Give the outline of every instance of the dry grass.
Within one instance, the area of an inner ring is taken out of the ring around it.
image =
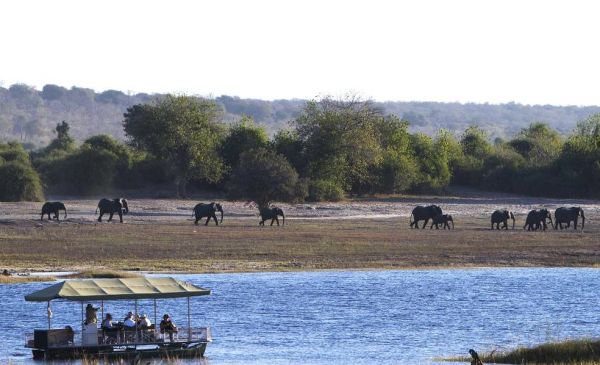
[[[481,359],[485,363],[512,364],[534,364],[545,365],[554,364],[589,365],[600,364],[600,340],[584,339],[568,340],[557,342],[546,343],[531,348],[525,347],[521,347],[511,351],[505,352],[492,352],[480,355]],[[452,361],[469,362],[471,357],[460,357],[456,358],[450,358],[444,360]]]
[[[56,280],[56,278],[49,276],[18,276],[14,275],[8,276],[4,275],[0,275],[0,285],[5,284],[15,284],[35,282],[47,282]]]
[[[104,269],[88,269],[79,272],[63,276],[63,277],[68,279],[77,278],[87,278],[85,279],[94,278],[133,278],[142,277],[142,275],[138,273],[134,272],[121,271]]]
[[[41,225],[34,221],[23,220],[16,224],[0,226],[0,267],[36,270],[78,270],[84,268],[105,268],[113,270],[147,270],[205,272],[308,270],[331,269],[391,269],[444,267],[577,266],[598,266],[600,262],[600,230],[590,223],[585,233],[566,231],[526,232],[521,229],[505,231],[490,231],[487,217],[460,217],[455,218],[457,229],[452,231],[409,229],[407,219],[323,220],[287,220],[284,227],[259,227],[255,220],[230,218],[221,226],[195,226],[188,220],[141,223],[68,223]]]

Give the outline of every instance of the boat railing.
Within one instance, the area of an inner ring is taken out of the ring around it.
[[[69,347],[119,345],[159,344],[173,342],[173,343],[192,342],[212,342],[212,335],[210,327],[194,327],[190,328],[180,327],[175,331],[161,333],[159,329],[154,328],[133,330],[106,331],[99,329],[95,332],[87,332],[77,331],[70,329],[60,329],[45,331],[40,331],[40,334],[30,333],[26,334],[25,342],[26,347],[33,348]]]

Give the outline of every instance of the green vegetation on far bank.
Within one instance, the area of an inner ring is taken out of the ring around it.
[[[270,139],[264,129],[247,117],[229,125],[223,123],[223,115],[214,100],[194,97],[167,95],[148,102],[130,107],[124,115],[123,128],[129,142],[125,144],[107,135],[92,136],[77,147],[70,133],[70,125],[64,121],[56,125],[56,138],[46,147],[27,154],[18,143],[0,145],[0,200],[43,200],[42,187],[49,193],[87,195],[142,188],[152,185],[172,186],[173,194],[184,197],[189,189],[210,190],[227,194],[230,198],[253,200],[264,206],[274,199],[286,201],[321,200],[338,200],[347,195],[414,193],[442,193],[451,183],[491,191],[562,197],[600,197],[600,113],[579,122],[570,135],[564,136],[544,123],[533,123],[509,140],[496,139],[492,142],[487,132],[476,126],[469,126],[460,136],[442,129],[433,137],[420,133],[409,133],[409,123],[392,114],[386,114],[372,102],[353,97],[338,100],[327,97],[308,102],[290,123],[290,129],[280,131]]]
[[[511,364],[526,364],[549,365],[568,364],[587,365],[600,364],[600,340],[596,339],[570,339],[568,340],[546,343],[532,347],[521,347],[505,352],[498,352],[494,351],[478,355],[484,363]],[[471,358],[466,356],[465,357],[449,358],[444,360],[451,361],[470,362]]]

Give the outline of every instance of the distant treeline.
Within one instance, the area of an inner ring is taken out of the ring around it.
[[[139,93],[130,95],[114,89],[98,93],[91,89],[75,87],[69,89],[55,85],[45,85],[41,91],[23,84],[15,84],[7,88],[0,87],[0,141],[19,140],[29,149],[43,146],[55,137],[54,128],[56,121],[66,120],[71,126],[71,134],[76,141],[82,142],[90,136],[105,133],[121,141],[125,138],[121,123],[123,113],[133,105],[150,102],[165,95]],[[433,136],[441,127],[457,134],[471,125],[479,125],[492,139],[497,137],[510,138],[533,122],[542,122],[564,135],[570,133],[578,121],[600,112],[600,107],[594,106],[589,107],[537,105],[530,106],[512,103],[496,105],[425,102],[374,102],[373,106],[381,109],[384,114],[393,114],[410,123],[410,132],[421,132]],[[297,118],[306,104],[306,100],[277,100],[269,101],[228,96],[223,95],[214,99],[222,114],[221,119],[226,122],[233,122],[245,115],[250,117],[271,135],[290,126],[290,122]]]
[[[232,198],[252,200],[266,206],[270,201],[337,200],[349,194],[441,193],[451,184],[469,186],[491,191],[512,192],[533,195],[580,197],[600,197],[600,113],[579,121],[567,137],[546,124],[533,123],[522,129],[511,139],[492,138],[479,126],[469,126],[459,134],[441,128],[434,136],[409,130],[410,123],[379,108],[377,104],[351,97],[340,100],[329,98],[306,102],[286,129],[282,129],[270,137],[264,126],[255,124],[251,117],[242,117],[232,123],[225,123],[222,108],[216,100],[193,97],[166,95],[129,107],[120,121],[127,144],[107,135],[94,135],[77,146],[67,122],[55,124],[55,137],[47,146],[27,153],[20,143],[0,144],[0,200],[43,200],[42,190],[66,194],[107,194],[113,190],[136,189],[152,186],[173,186],[173,195],[186,196],[189,188],[222,191]]]

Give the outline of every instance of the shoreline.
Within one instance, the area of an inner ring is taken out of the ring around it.
[[[531,269],[581,269],[600,270],[600,263],[599,265],[579,266],[481,266],[471,266],[467,265],[461,266],[434,266],[387,268],[345,268],[341,269],[333,268],[328,269],[292,270],[283,270],[275,271],[271,270],[257,271],[217,271],[209,272],[187,271],[123,271],[144,275],[210,275],[233,274],[247,274],[292,273],[335,272],[368,272],[391,271],[443,271],[466,270],[478,270]],[[75,270],[56,271],[51,269],[44,271],[17,271],[12,274],[12,277],[46,277],[53,278],[57,280],[68,278],[69,275],[79,273]],[[93,270],[102,268],[89,268]]]

